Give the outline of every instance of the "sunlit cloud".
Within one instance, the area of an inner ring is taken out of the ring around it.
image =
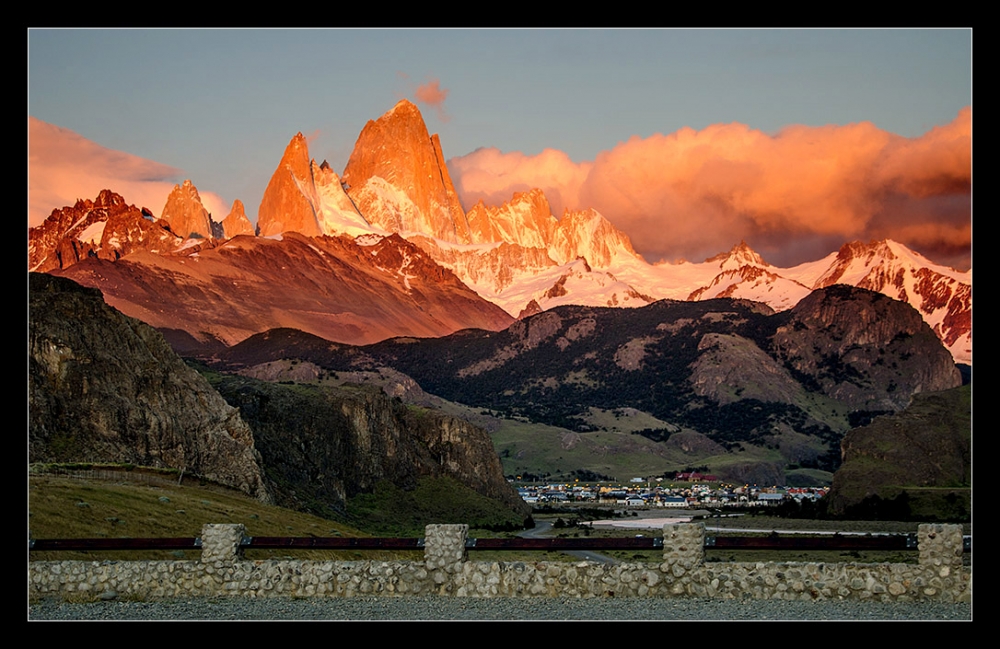
[[[448,163],[449,172],[467,210],[480,200],[489,205],[498,205],[511,198],[513,193],[538,188],[543,190],[554,214],[559,215],[567,208],[577,208],[580,204],[580,192],[593,163],[575,163],[561,150],[547,149],[532,157],[519,152],[503,153],[497,148],[480,148],[468,155],[451,159]]]
[[[304,136],[306,140],[307,145],[312,145],[318,140],[321,135],[321,130],[317,129],[312,132]]]
[[[161,212],[174,185],[183,181],[181,170],[127,153],[106,148],[91,141],[70,130],[29,117],[29,203],[28,218],[29,226],[36,226],[45,220],[53,210],[75,204],[78,199],[95,199],[102,189],[109,189],[123,196],[128,203],[149,208],[156,216]],[[220,221],[229,213],[229,204],[216,195],[199,189],[202,202],[216,221]]]
[[[417,101],[431,107],[435,110],[440,121],[447,122],[450,118],[446,113],[444,109],[444,103],[450,91],[440,87],[440,80],[436,79],[430,79],[425,83],[420,85],[415,89],[414,94]]]
[[[741,239],[777,251],[772,263],[787,265],[807,260],[819,246],[852,239],[893,238],[924,251],[937,250],[952,263],[969,263],[971,240],[971,109],[965,108],[951,122],[913,139],[886,132],[867,122],[838,126],[790,126],[772,135],[738,123],[712,125],[699,131],[688,128],[666,135],[633,138],[597,155],[593,162],[574,162],[560,151],[547,150],[533,156],[484,148],[448,162],[455,185],[467,209],[479,199],[495,205],[530,187],[543,188],[557,217],[566,209],[595,208],[631,237],[636,248],[651,261],[686,259],[697,261],[726,249]]]

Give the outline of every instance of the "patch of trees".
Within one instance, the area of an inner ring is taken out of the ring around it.
[[[860,502],[845,508],[843,518],[856,520],[899,521],[911,520],[912,514],[909,501],[909,496],[905,491],[895,497],[884,499],[876,494],[868,495]]]
[[[776,506],[752,511],[754,515],[776,516],[782,518],[800,519],[821,520],[830,518],[827,509],[827,503],[824,499],[814,500],[806,498],[799,500],[787,498]]]
[[[523,472],[516,476],[512,475],[505,476],[508,480],[512,480],[516,479],[525,482],[543,482],[548,480],[551,476],[549,472],[536,474],[529,472]]]
[[[699,466],[687,466],[680,470],[676,471],[667,471],[658,476],[653,476],[672,481],[677,479],[677,474],[690,473],[708,473],[709,469],[708,465],[701,465]]]
[[[800,462],[801,468],[813,469],[817,469],[833,473],[840,468],[841,462],[841,456],[839,444],[834,444],[823,453],[813,458],[805,459]]]
[[[828,353],[823,355],[817,365],[817,371],[820,376],[828,377],[836,383],[850,383],[859,384],[865,380],[865,376],[853,366],[844,362],[841,355],[834,353]]]
[[[848,414],[848,423],[851,428],[857,428],[865,426],[869,424],[877,417],[883,415],[889,415],[894,414],[894,411],[888,410],[857,410]]]
[[[671,429],[663,428],[645,428],[641,430],[632,431],[632,434],[636,434],[647,438],[655,442],[664,442],[668,440],[672,433]]]
[[[577,479],[582,482],[604,482],[613,481],[612,477],[593,471],[586,469],[578,469],[571,472],[570,476]]]

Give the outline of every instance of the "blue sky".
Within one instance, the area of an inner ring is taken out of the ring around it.
[[[464,156],[483,146],[533,156],[548,148],[565,152],[573,162],[585,162],[629,139],[736,122],[773,135],[790,125],[844,125],[867,121],[887,132],[912,139],[953,120],[961,109],[972,104],[971,29],[894,30],[543,30],[221,30],[199,29],[159,30],[33,29],[29,31],[28,115],[73,131],[98,144],[177,168],[176,182],[190,177],[201,191],[215,192],[226,202],[241,198],[252,221],[268,180],[290,138],[301,130],[310,140],[310,155],[342,171],[361,128],[404,97],[414,100],[416,88],[434,81],[448,94],[439,107],[419,103],[430,131],[439,133],[446,158]]]

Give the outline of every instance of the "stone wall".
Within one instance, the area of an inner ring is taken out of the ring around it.
[[[245,531],[242,525],[205,525],[202,534],[202,558],[196,561],[34,561],[29,563],[29,598],[58,597],[69,599],[149,599],[173,597],[308,597],[395,596],[435,594],[464,597],[696,597],[803,600],[838,599],[971,601],[971,570],[962,567],[962,535],[960,525],[921,525],[919,529],[919,564],[704,562],[704,526],[700,524],[664,525],[663,562],[606,564],[590,562],[469,561],[465,545],[467,525],[433,525],[426,527],[424,561],[348,561],[244,560],[239,542]]]

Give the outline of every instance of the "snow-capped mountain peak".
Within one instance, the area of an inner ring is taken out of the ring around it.
[[[920,254],[893,240],[885,239],[866,244],[856,241],[843,244],[833,263],[810,288],[817,289],[837,283],[848,284],[879,292],[908,303],[918,310],[958,361],[971,362],[971,271],[963,272],[933,263]]]
[[[720,270],[735,270],[747,265],[763,267],[770,267],[770,265],[757,253],[745,243],[742,239],[741,242],[733,247],[730,251],[717,255],[706,260],[706,263],[717,263]]]
[[[384,115],[364,125],[342,176],[325,163],[310,159],[306,138],[299,131],[288,143],[264,193],[258,213],[258,231],[263,238],[278,239],[291,231],[308,237],[345,236],[380,259],[377,267],[393,274],[407,292],[419,285],[417,275],[435,267],[446,268],[483,298],[503,308],[510,316],[564,304],[600,306],[640,306],[657,299],[700,300],[728,297],[761,301],[776,310],[790,309],[812,291],[838,282],[880,292],[916,307],[958,361],[971,362],[971,274],[938,265],[893,240],[847,243],[826,258],[785,269],[770,265],[744,241],[701,263],[647,263],[634,249],[628,236],[595,209],[565,209],[560,219],[553,215],[545,193],[538,188],[516,193],[500,206],[479,202],[465,213],[452,183],[438,136],[429,134],[418,107],[403,99]],[[113,192],[102,192],[98,199],[59,210],[29,235],[29,268],[43,270],[66,267],[89,256],[113,260],[136,250],[165,254],[179,250],[184,236],[193,233],[211,239],[212,225],[190,180],[176,187],[160,220],[146,218]],[[253,233],[238,200],[219,230],[226,237]],[[434,262],[423,263],[424,257],[408,253],[383,268],[383,258],[401,236]]]

